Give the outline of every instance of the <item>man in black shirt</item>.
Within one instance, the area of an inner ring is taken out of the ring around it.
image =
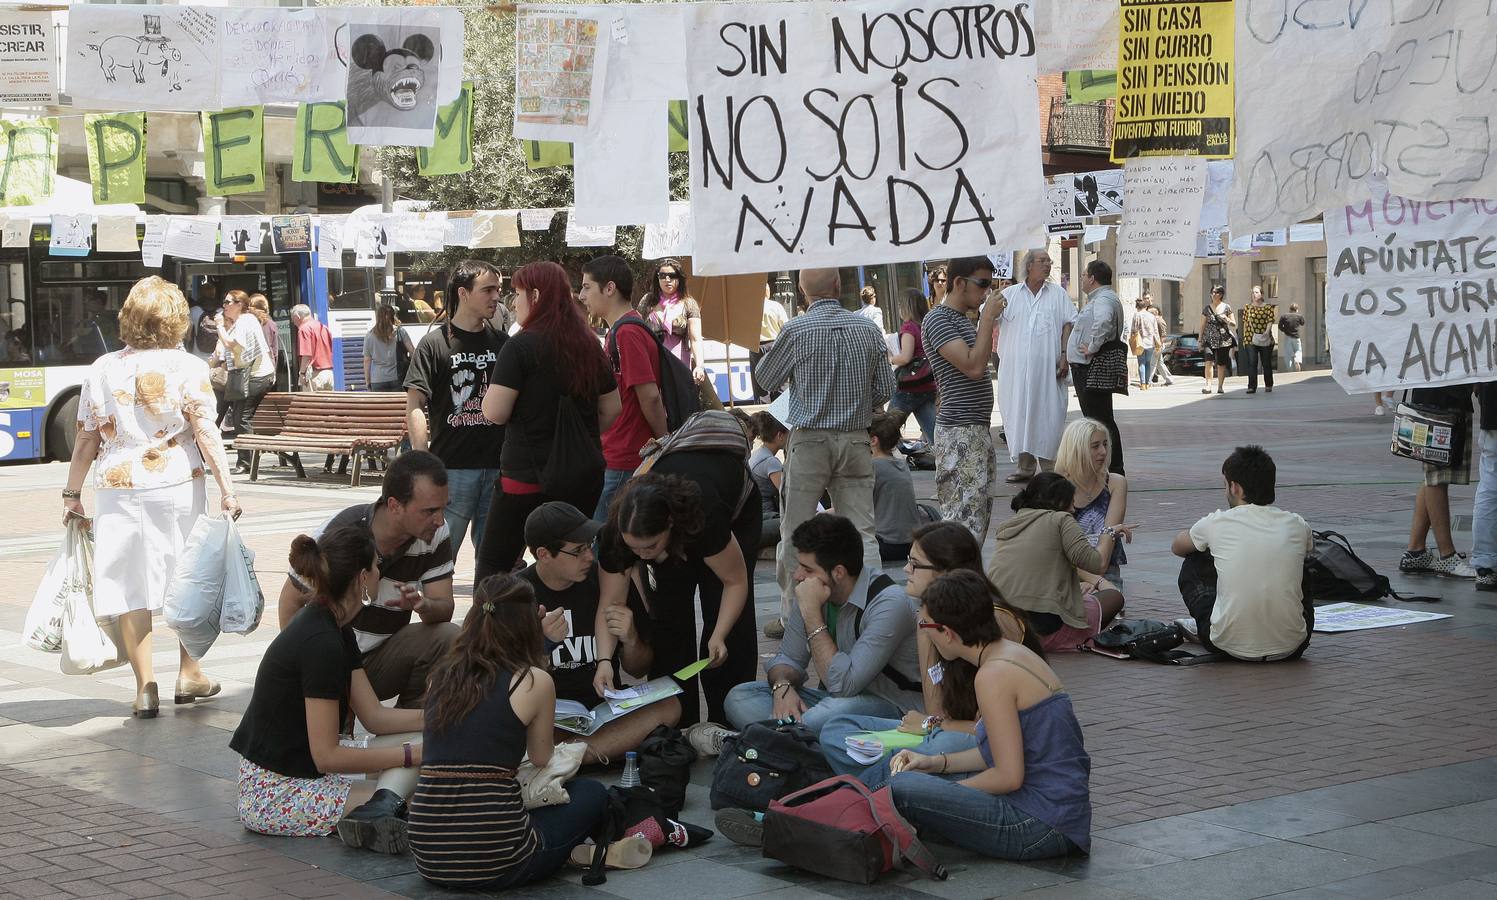
[[[537,561],[519,574],[533,585],[541,609],[557,699],[576,701],[591,709],[602,701],[591,686],[597,669],[596,637],[599,582],[592,544],[602,526],[570,504],[552,500],[535,509],[525,520],[524,537]],[[680,703],[673,697],[647,706],[607,724],[592,735],[582,738],[589,745],[584,761],[590,763],[621,759],[660,724],[675,725],[680,717]],[[649,617],[632,591],[627,606],[612,606],[606,611],[604,624],[617,641],[616,654],[624,672],[639,678],[646,677],[655,654],[642,630],[649,631]],[[577,735],[558,730],[557,740],[576,740]]]
[[[449,291],[457,299],[450,321],[431,327],[416,349],[405,382],[407,393],[407,425],[413,449],[433,451],[448,468],[449,500],[444,516],[451,532],[451,549],[454,562],[471,523],[475,551],[483,535],[494,486],[498,479],[504,427],[489,422],[482,413],[482,400],[491,380],[499,351],[508,336],[489,325],[500,303],[502,275],[498,269],[485,261],[465,260],[456,265],[449,278]]]
[[[1303,364],[1303,354],[1301,332],[1305,325],[1305,319],[1299,312],[1298,304],[1290,303],[1289,312],[1279,317],[1278,324],[1283,340],[1284,366],[1286,370],[1301,371]]]

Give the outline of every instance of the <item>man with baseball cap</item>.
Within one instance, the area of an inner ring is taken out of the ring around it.
[[[550,652],[557,699],[577,701],[590,708],[602,702],[591,687],[598,663],[595,640],[599,585],[593,543],[601,525],[570,504],[551,500],[532,511],[525,521],[524,538],[537,561],[519,574],[533,585],[542,616],[543,629]],[[673,696],[615,720],[584,739],[588,746],[585,763],[620,760],[660,724],[675,725],[680,717],[680,703]],[[615,670],[646,678],[654,654],[648,639],[650,617],[635,591],[631,591],[627,605],[608,608],[604,624],[617,641]],[[575,740],[579,736],[559,731],[557,740]]]

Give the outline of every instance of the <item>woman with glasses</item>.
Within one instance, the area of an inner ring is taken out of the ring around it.
[[[1090,761],[1071,700],[1057,675],[1038,654],[1005,637],[989,611],[989,586],[979,574],[960,570],[937,578],[926,590],[917,614],[919,629],[945,664],[960,661],[974,668],[970,699],[980,713],[973,747],[955,752],[898,751],[888,764],[894,805],[918,830],[988,857],[1017,860],[1044,859],[1089,852],[1091,817],[1089,790]]]
[[[1236,324],[1233,310],[1226,301],[1223,286],[1217,285],[1212,288],[1210,301],[1203,310],[1202,319],[1199,330],[1200,342],[1204,352],[1204,376],[1206,384],[1202,389],[1202,394],[1211,394],[1210,385],[1215,370],[1216,394],[1223,394],[1224,382],[1231,369],[1232,349],[1238,344],[1235,335]]]
[[[667,349],[692,370],[694,378],[699,382],[706,381],[700,308],[696,300],[687,294],[687,280],[680,260],[668,257],[657,264],[651,290],[639,303],[639,313],[661,338]]]
[[[604,467],[599,434],[618,416],[622,405],[608,359],[574,299],[566,271],[554,262],[535,262],[520,268],[512,277],[515,313],[522,330],[503,343],[481,403],[486,420],[507,426],[500,459],[500,475],[477,552],[475,581],[513,570],[524,548],[524,524],[529,513],[550,500],[563,500],[580,509],[594,509],[602,492]]]
[[[275,384],[275,361],[267,345],[261,321],[251,312],[248,293],[238,289],[227,292],[223,303],[219,330],[222,352],[218,355],[219,363],[230,371],[225,391],[229,406],[229,421],[235,437],[252,433],[251,420],[264,397]],[[240,450],[232,474],[248,474],[252,455],[246,450]],[[235,371],[245,371],[244,375],[235,376]]]
[[[929,299],[929,305],[933,307],[940,304],[944,299],[947,292],[948,279],[947,266],[942,263],[927,270],[927,290],[926,295]]]
[[[835,773],[856,775],[871,784],[880,784],[888,778],[889,753],[868,768],[858,763],[847,753],[846,738],[864,733],[895,730],[924,737],[919,747],[927,753],[956,752],[975,746],[977,709],[971,701],[971,679],[975,670],[963,660],[944,662],[935,654],[924,629],[917,630],[924,711],[911,710],[900,720],[871,716],[836,716],[829,719],[820,732],[822,751]],[[904,569],[908,579],[905,591],[918,602],[935,578],[961,569],[982,576],[981,548],[969,530],[956,522],[935,522],[915,530],[909,557]],[[990,590],[992,617],[1003,634],[1043,657],[1043,651],[1022,613],[1009,605],[995,589]]]

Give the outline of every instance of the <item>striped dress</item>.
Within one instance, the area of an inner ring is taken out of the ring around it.
[[[520,787],[514,773],[525,752],[526,730],[510,706],[509,673],[499,673],[490,692],[467,717],[435,734],[428,725],[423,738],[423,765],[417,788],[409,803],[408,839],[421,876],[438,885],[453,888],[478,888],[500,880],[528,861],[538,848],[538,840],[522,801]]]

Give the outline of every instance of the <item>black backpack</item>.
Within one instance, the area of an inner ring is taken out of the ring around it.
[[[625,316],[617,321],[610,331],[607,342],[609,355],[613,371],[617,374],[620,368],[620,359],[617,338],[618,329],[625,325],[633,325],[644,329],[657,346],[658,369],[660,374],[659,389],[667,417],[667,429],[673,432],[692,415],[702,409],[699,393],[691,370],[666,348],[659,335],[643,320],[635,317]]]
[[[801,723],[766,721],[751,724],[737,735],[726,737],[713,772],[709,802],[713,809],[737,808],[763,812],[771,801],[814,784],[834,775],[823,755],[818,738]]]
[[[1091,638],[1083,645],[1086,649],[1120,658],[1142,659],[1155,662],[1172,663],[1169,652],[1180,646],[1186,640],[1182,629],[1178,624],[1144,619],[1122,619],[1115,622]]]
[[[1440,596],[1404,595],[1393,589],[1388,578],[1380,574],[1356,555],[1344,535],[1331,531],[1313,531],[1313,546],[1304,563],[1304,588],[1311,600],[1329,602],[1358,602],[1377,601],[1389,596],[1407,602],[1439,602]]]
[[[194,331],[193,343],[197,353],[210,354],[216,350],[219,338],[216,319],[205,311],[200,317]]]

